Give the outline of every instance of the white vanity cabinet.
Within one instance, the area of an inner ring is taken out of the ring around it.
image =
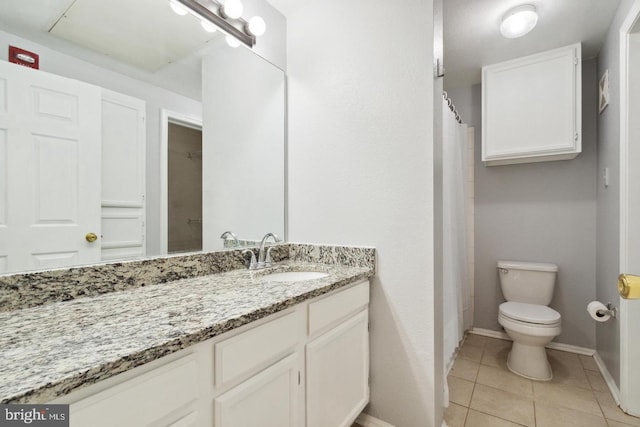
[[[573,159],[581,152],[581,48],[580,43],[566,47],[483,67],[482,72],[482,161],[487,165],[499,165]]]
[[[70,427],[104,427],[117,425],[124,427],[303,427],[349,427],[369,400],[369,353],[368,320],[369,282],[365,281],[329,293],[254,322],[57,399],[54,403],[70,403]]]
[[[318,300],[309,304],[309,332],[310,340],[306,346],[306,427],[349,427],[369,401],[369,349],[368,316],[369,286],[366,282],[344,291]]]

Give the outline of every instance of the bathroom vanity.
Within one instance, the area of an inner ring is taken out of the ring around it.
[[[374,249],[324,247],[287,244],[278,246],[276,266],[263,270],[229,269],[243,262],[239,251],[220,252],[222,272],[186,277],[146,286],[136,286],[120,291],[0,312],[0,355],[4,362],[0,370],[0,398],[3,403],[69,403],[71,426],[230,426],[249,425],[272,426],[349,426],[369,400],[368,372],[369,368],[368,321],[369,281],[375,270]],[[194,257],[211,257],[211,253],[173,258],[172,275],[194,274]],[[325,272],[324,278],[269,280],[269,274],[290,271]],[[0,302],[7,302],[6,295],[18,286],[0,281]],[[157,271],[167,275],[166,257]],[[189,267],[181,272],[174,271],[180,265]],[[147,275],[155,267],[146,264]],[[89,274],[99,277],[94,268]]]

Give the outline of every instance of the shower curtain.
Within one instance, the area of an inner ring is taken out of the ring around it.
[[[459,116],[445,92],[443,110],[443,264],[444,362],[445,375],[449,371],[457,348],[463,337],[464,328],[463,305],[470,305],[469,266],[467,242],[468,194],[470,182],[467,176],[468,166],[467,125],[459,122]]]

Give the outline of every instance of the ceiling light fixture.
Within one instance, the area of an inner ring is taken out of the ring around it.
[[[503,16],[500,29],[502,35],[507,38],[515,38],[523,36],[531,31],[537,25],[538,15],[535,6],[531,5],[521,5],[510,10]]]
[[[239,45],[239,42],[251,48],[256,44],[256,36],[262,35],[266,29],[266,25],[263,19],[259,17],[254,17],[248,22],[241,17],[243,10],[241,0],[220,0],[169,0],[170,5],[174,12],[180,15],[191,13],[200,19],[202,27],[209,32],[213,32],[217,28],[227,35],[227,40],[230,45]],[[238,42],[234,43],[229,41],[230,37]]]

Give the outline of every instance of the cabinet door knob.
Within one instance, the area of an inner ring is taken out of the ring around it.
[[[95,242],[98,238],[98,237],[95,233],[90,232],[85,235],[86,242],[87,241],[91,243]]]
[[[620,296],[626,299],[640,299],[640,276],[633,275],[629,274],[619,274],[617,285]]]

